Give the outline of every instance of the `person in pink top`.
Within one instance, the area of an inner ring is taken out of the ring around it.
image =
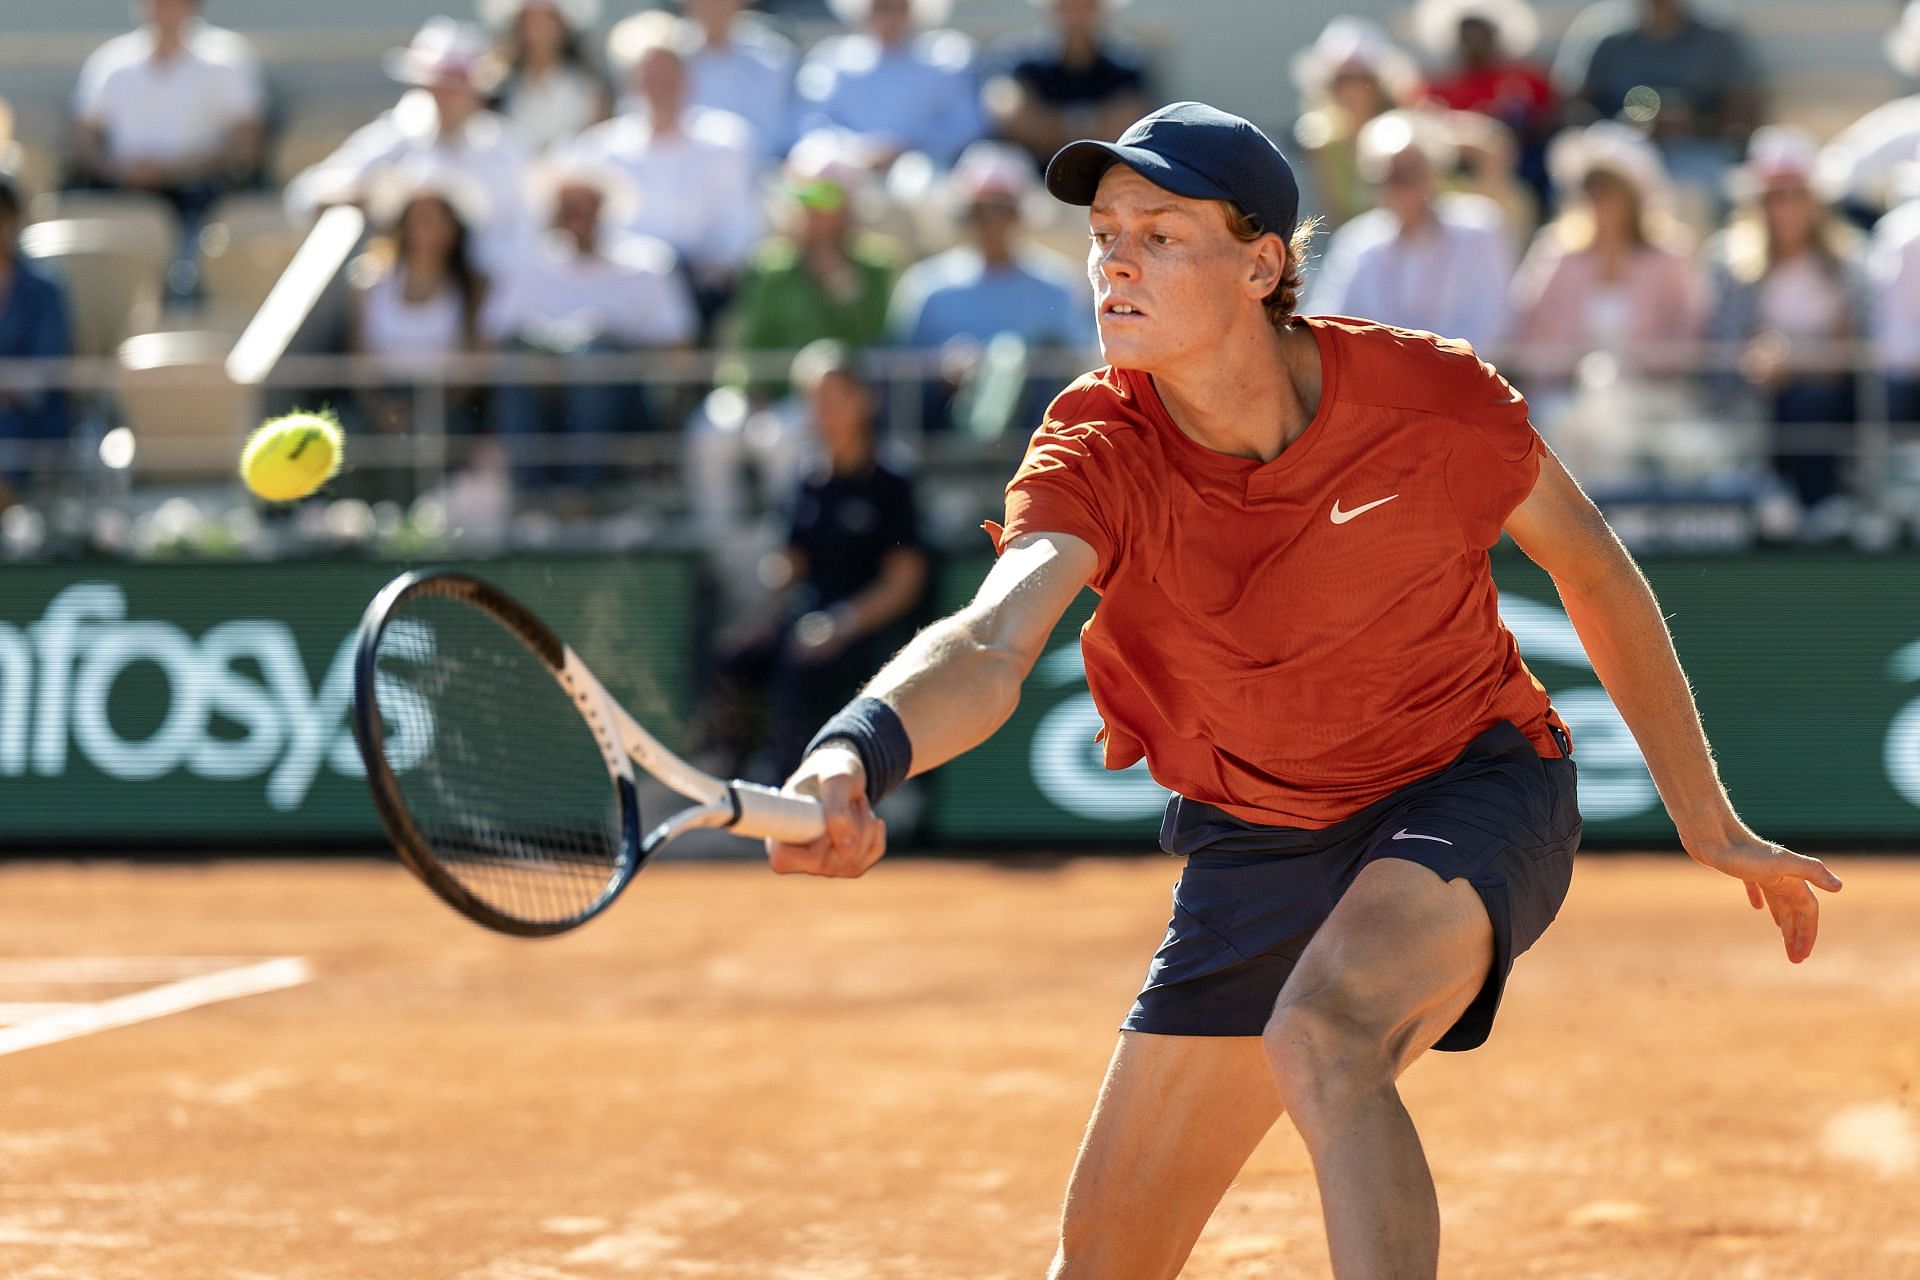
[[[1627,478],[1642,451],[1634,434],[1681,411],[1671,401],[1680,375],[1694,364],[1707,301],[1685,229],[1669,214],[1667,180],[1658,153],[1642,133],[1622,123],[1604,121],[1556,138],[1548,161],[1564,210],[1535,236],[1512,284],[1516,364],[1523,369],[1544,429],[1576,464],[1575,472],[1591,483]]]

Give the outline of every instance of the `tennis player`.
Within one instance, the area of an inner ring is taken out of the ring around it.
[[[1068,1189],[1053,1277],[1144,1280],[1176,1276],[1226,1186],[1280,1113],[1292,1117],[1314,1161],[1334,1271],[1342,1280],[1435,1277],[1440,1229],[1433,1181],[1395,1079],[1425,1049],[1466,1050],[1486,1040],[1514,958],[1539,938],[1564,900],[1579,830],[1573,741],[1499,620],[1488,552],[1504,531],[1552,576],[1594,667],[1634,735],[1687,851],[1769,908],[1796,963],[1814,947],[1818,889],[1841,888],[1823,864],[1754,835],[1731,808],[1654,596],[1610,527],[1530,426],[1525,400],[1465,343],[1353,319],[1294,316],[1305,243],[1294,176],[1280,151],[1249,121],[1186,102],[1147,115],[1112,144],[1080,140],[1054,156],[1046,180],[1058,199],[1090,207],[1090,268],[1106,364],[1055,399],[1007,490],[1005,526],[990,526],[1000,556],[970,605],[922,632],[819,735],[787,787],[824,803],[829,834],[810,846],[769,845],[775,871],[858,877],[884,854],[886,830],[871,806],[897,784],[977,746],[1006,720],[1053,627],[1084,585],[1102,597],[1081,641],[1109,768],[1144,760],[1171,796],[1162,847],[1186,857],[1168,930],[1119,1039]]]

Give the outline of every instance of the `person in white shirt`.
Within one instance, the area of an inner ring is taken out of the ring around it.
[[[609,117],[612,98],[606,81],[584,52],[583,38],[599,18],[599,0],[480,0],[480,14],[498,37],[495,72],[500,78],[492,93],[495,109],[515,124],[534,147],[544,151],[572,140],[580,131]]]
[[[83,64],[74,99],[73,177],[78,185],[149,191],[169,199],[188,219],[203,213],[219,194],[252,176],[260,161],[263,88],[252,48],[241,36],[206,23],[200,16],[201,0],[136,0],[141,27],[104,43]]]
[[[690,28],[685,57],[690,83],[689,101],[695,105],[733,111],[746,119],[753,128],[756,153],[764,169],[783,156],[793,140],[793,82],[799,53],[793,44],[753,14],[743,12],[743,0],[681,0]]]
[[[378,235],[347,272],[354,293],[349,348],[382,375],[381,384],[362,387],[354,397],[353,427],[392,438],[424,431],[443,433],[470,426],[480,400],[475,390],[448,382],[447,361],[478,350],[478,318],[488,293],[488,281],[476,265],[472,249],[474,228],[486,222],[485,194],[469,177],[426,156],[384,171],[365,196]],[[407,469],[377,465],[366,468],[352,484],[367,498],[410,498]],[[439,384],[446,415],[438,421],[420,419],[419,384]]]
[[[582,134],[577,151],[623,170],[639,188],[638,212],[625,228],[670,243],[689,270],[703,317],[712,317],[730,295],[761,234],[760,196],[751,126],[738,114],[689,103],[682,23],[661,11],[648,11],[621,22],[609,35],[609,59],[621,70],[631,97],[619,116]]]
[[[481,269],[494,276],[505,270],[527,241],[529,229],[524,190],[532,153],[521,133],[503,117],[485,109],[479,83],[488,49],[487,33],[476,26],[437,16],[423,25],[407,48],[390,50],[384,64],[389,76],[412,87],[391,110],[349,136],[334,153],[295,177],[288,185],[284,200],[295,219],[308,219],[327,204],[361,202],[387,171],[428,161],[464,173],[486,195],[488,221],[475,230],[474,253]]]
[[[540,203],[551,208],[549,229],[500,282],[482,318],[483,333],[493,345],[514,351],[578,357],[680,346],[692,342],[698,328],[695,308],[670,246],[657,239],[619,230],[641,196],[623,173],[601,161],[563,153],[544,166],[534,182]],[[555,387],[505,386],[497,399],[497,422],[516,464],[516,482],[525,489],[554,483],[587,490],[608,472],[602,460],[608,440],[622,432],[650,428],[656,418],[637,389],[594,376]],[[554,429],[567,438],[562,464],[548,466],[535,442]],[[549,389],[558,411],[549,412]]]
[[[854,32],[821,40],[810,52],[797,75],[799,132],[836,127],[864,138],[876,168],[886,168],[904,153],[919,152],[941,169],[950,167],[963,149],[988,133],[971,39],[957,31],[938,29],[948,13],[947,0],[832,0],[833,11]]]
[[[1876,217],[1898,201],[1894,188],[1899,170],[1920,146],[1920,92],[1889,101],[1863,116],[1834,137],[1821,153],[1815,179],[1818,190],[1869,217]],[[1895,29],[1886,38],[1885,47],[1889,60],[1908,80],[1920,80],[1920,0],[1909,0]]]
[[[1373,118],[1362,128],[1355,144],[1359,175],[1378,191],[1379,206],[1355,217],[1334,233],[1303,310],[1310,314],[1363,316],[1389,324],[1464,339],[1485,352],[1506,338],[1510,322],[1509,288],[1517,265],[1511,230],[1499,205],[1481,195],[1440,191],[1440,174],[1452,168],[1447,142],[1438,123],[1417,112],[1394,110]]]
[[[1914,152],[1900,171],[1893,188],[1902,201],[1875,225],[1868,261],[1872,329],[1876,348],[1886,372],[1889,415],[1895,422],[1920,422],[1920,151]]]

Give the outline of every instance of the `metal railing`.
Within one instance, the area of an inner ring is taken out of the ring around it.
[[[374,356],[288,355],[254,388],[235,387],[215,364],[137,371],[114,359],[0,362],[0,397],[57,388],[69,391],[79,431],[50,450],[0,438],[0,474],[31,464],[41,469],[39,493],[96,504],[141,506],[180,489],[224,490],[241,502],[230,473],[246,428],[265,413],[332,405],[355,423],[361,400],[385,396],[404,406],[405,430],[392,435],[355,431],[348,450],[356,472],[384,475],[409,496],[435,491],[487,449],[495,416],[486,407],[504,388],[598,386],[641,389],[655,407],[654,430],[586,436],[545,435],[515,442],[514,467],[585,460],[607,467],[614,498],[638,485],[669,524],[687,505],[683,474],[689,419],[717,408],[745,415],[748,399],[708,396],[728,376],[773,389],[784,383],[792,353],[684,351],[558,356],[515,352],[459,354],[411,364]],[[1837,456],[1850,464],[1849,501],[1913,524],[1905,537],[1920,542],[1920,423],[1892,420],[1887,374],[1869,343],[1795,348],[1794,374],[1850,379],[1856,411],[1847,422],[1769,424],[1764,393],[1740,382],[1745,348],[1703,346],[1658,352],[1652,361],[1526,349],[1495,353],[1497,363],[1533,402],[1536,426],[1605,502],[1758,503],[1777,456]],[[951,353],[876,349],[862,355],[870,379],[883,393],[883,439],[932,486],[969,485],[983,504],[997,498],[1044,396],[1098,361],[1078,352],[1031,352],[1019,372],[1031,395],[999,431],[930,430],[928,384],[949,380],[969,363]],[[187,400],[165,423],[144,422],[134,398],[159,394]],[[1586,447],[1598,440],[1606,468],[1595,465]]]

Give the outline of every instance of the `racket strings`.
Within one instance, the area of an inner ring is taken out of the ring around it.
[[[386,760],[407,812],[432,855],[456,884],[486,907],[514,920],[553,925],[588,914],[618,881],[628,856],[621,804],[590,728],[545,664],[494,616],[459,600],[422,596],[406,603],[403,616],[390,620],[376,655],[376,701],[383,725]]]

